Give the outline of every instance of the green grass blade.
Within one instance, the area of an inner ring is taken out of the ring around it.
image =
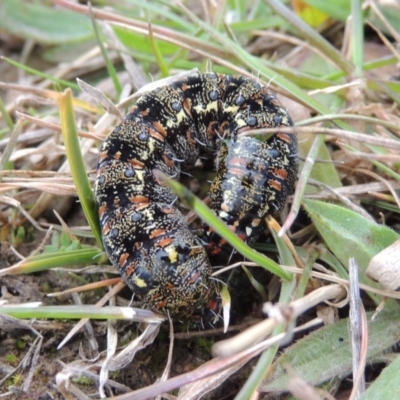
[[[90,11],[90,16],[92,23],[93,28],[97,42],[100,48],[108,73],[111,78],[118,98],[119,98],[122,91],[122,87],[115,69],[113,64],[110,59],[102,41],[101,38],[97,23],[94,17],[92,12]],[[91,11],[91,6],[89,6],[90,10]]]
[[[170,72],[167,64],[164,59],[164,57],[158,45],[155,37],[154,36],[153,28],[152,27],[151,22],[148,23],[149,37],[150,41],[156,60],[158,66],[160,70],[161,74],[162,77],[166,77],[170,76]]]
[[[4,102],[1,96],[0,97],[0,112],[4,120],[8,127],[11,131],[14,129],[14,123],[9,113],[8,113],[4,104]]]
[[[104,253],[101,249],[93,247],[67,251],[59,251],[56,253],[44,253],[26,258],[22,262],[10,267],[0,270],[0,276],[21,274],[26,273],[30,273],[47,270],[51,268],[77,266],[82,266],[104,261],[106,256],[98,257]]]
[[[364,46],[364,25],[362,7],[360,0],[352,0],[352,33],[351,37],[352,45],[352,59],[354,64],[356,68],[355,73],[356,76],[362,77],[363,73],[364,56],[363,52]]]
[[[100,307],[93,305],[81,305],[51,306],[29,305],[23,306],[7,305],[0,307],[0,315],[3,314],[23,319],[29,319],[34,318],[77,319],[86,318],[102,320],[131,320],[136,322],[155,323],[162,323],[166,318],[149,310],[127,307],[120,307],[112,306]]]
[[[16,67],[22,70],[35,76],[38,76],[49,80],[53,82],[72,89],[76,90],[80,90],[79,86],[77,84],[62,79],[56,78],[51,75],[42,72],[33,68],[27,66],[9,58],[8,57],[0,56],[0,60],[3,60]]]
[[[66,149],[67,157],[69,161],[72,175],[83,210],[96,239],[98,246],[102,249],[102,240],[100,230],[99,221],[97,213],[97,205],[95,201],[91,186],[88,179],[85,164],[82,157],[76,126],[75,117],[72,101],[72,94],[69,88],[59,98],[60,117],[61,121],[62,133]]]

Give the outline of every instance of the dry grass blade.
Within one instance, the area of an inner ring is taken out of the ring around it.
[[[365,312],[362,308],[359,286],[358,285],[358,266],[355,259],[349,259],[349,266],[350,288],[350,311],[352,355],[353,359],[353,377],[354,383],[352,393],[350,397],[351,400],[358,400],[365,390],[365,381],[364,374],[368,341],[368,336]]]
[[[297,134],[306,133],[311,133],[319,135],[331,135],[338,138],[351,140],[366,144],[381,146],[393,150],[400,150],[400,141],[395,140],[382,137],[380,135],[372,136],[361,132],[347,131],[340,129],[317,127],[311,127],[299,127],[291,128],[287,127],[271,128],[267,128],[262,130],[252,131],[253,130],[246,131],[245,135],[269,134],[281,132],[286,133],[291,133],[296,132]]]
[[[110,114],[114,115],[120,120],[118,121],[123,121],[123,117],[118,109],[101,91],[78,78],[77,77],[77,82],[81,89],[88,94],[101,106]]]
[[[115,400],[129,400],[127,399],[143,400],[150,399],[157,395],[165,393],[185,385],[211,376],[221,371],[226,370],[232,366],[238,368],[242,361],[248,361],[266,349],[276,344],[284,341],[288,338],[285,332],[272,338],[264,341],[259,344],[252,347],[236,355],[221,359],[214,359],[203,365],[196,370],[182,375],[177,376],[165,382],[159,383],[153,385],[136,391],[127,395],[123,395],[115,397]],[[294,332],[298,332],[304,329],[309,329],[322,321],[318,319],[295,328]]]

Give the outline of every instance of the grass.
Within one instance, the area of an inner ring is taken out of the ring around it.
[[[119,398],[150,398],[179,389],[185,399],[185,384],[194,397],[205,393],[204,385],[195,383],[203,377],[214,389],[207,398],[250,399],[259,389],[274,398],[276,391],[288,398],[301,398],[302,383],[316,396],[345,396],[347,378],[354,372],[349,398],[391,398],[399,383],[393,368],[399,358],[396,349],[400,320],[397,274],[399,204],[399,85],[395,78],[399,56],[393,43],[399,40],[396,27],[400,25],[400,7],[372,3],[314,0],[307,2],[315,7],[290,9],[285,2],[274,0],[255,2],[228,0],[214,9],[212,3],[196,9],[195,3],[125,0],[106,8],[107,0],[90,7],[65,0],[25,3],[21,0],[4,0],[1,11],[9,46],[4,48],[0,89],[0,152],[1,227],[0,281],[20,304],[0,305],[0,317],[14,322],[1,324],[0,337],[25,343],[13,360],[16,347],[3,346],[0,359],[12,369],[0,377],[0,392],[11,394],[10,382],[26,392],[41,390],[49,383],[32,380],[38,362],[51,365],[54,355],[31,344],[35,357],[21,369],[14,364],[28,353],[30,334],[14,338],[15,326],[56,343],[64,363],[56,384],[59,393],[84,398],[85,386],[78,383],[99,382],[98,395]],[[215,218],[199,198],[176,182],[168,182],[182,200],[248,259],[215,272],[215,277],[232,285],[227,270],[245,270],[241,290],[231,289],[231,298],[257,291],[264,300],[264,309],[269,318],[255,321],[241,336],[223,336],[220,330],[213,332],[175,332],[170,343],[160,323],[164,318],[130,303],[118,294],[123,287],[104,254],[92,190],[99,145],[134,101],[131,93],[149,82],[194,69],[255,77],[279,94],[296,121],[301,165],[297,186],[282,228],[274,219],[267,220],[276,245],[256,244],[256,251],[243,243]],[[192,371],[160,379],[165,360],[156,349],[174,345],[174,354],[185,354],[173,359],[172,370]],[[149,364],[149,370],[135,378],[140,386],[117,373],[118,382],[109,377],[109,371],[124,370],[135,363]],[[86,358],[81,361],[74,337],[84,325]],[[259,266],[275,274],[268,285],[259,278]],[[52,293],[39,304],[34,287],[41,287]],[[378,363],[387,365],[379,378],[368,366]],[[195,342],[193,360],[182,338]],[[132,330],[132,321],[144,323],[143,331]],[[129,336],[130,344],[122,352],[117,346]],[[293,332],[313,329],[312,334],[298,334],[294,343]],[[41,319],[30,327],[23,319]],[[98,342],[107,327],[107,343]],[[196,336],[212,338],[204,346]],[[236,380],[228,380],[233,370],[238,372]],[[358,278],[349,266],[357,265]],[[11,51],[14,39],[19,53]],[[130,335],[118,334],[123,326]],[[349,296],[353,303],[349,320]],[[279,349],[284,343],[288,346],[283,354]],[[73,326],[67,319],[81,320]],[[119,320],[117,333],[112,320]],[[368,386],[361,378],[365,370]]]

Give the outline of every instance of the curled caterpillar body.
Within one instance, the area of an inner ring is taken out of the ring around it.
[[[181,171],[192,167],[200,155],[211,154],[218,150],[218,174],[211,187],[212,209],[245,240],[254,241],[265,227],[263,217],[268,214],[278,215],[294,185],[297,168],[297,141],[294,134],[276,134],[264,142],[252,137],[240,136],[248,129],[293,125],[285,110],[268,90],[252,79],[214,74],[196,74],[150,92],[140,98],[122,123],[113,130],[101,146],[95,190],[105,250],[112,264],[116,266],[132,291],[140,297],[148,308],[180,317],[202,314],[204,310],[214,308],[218,289],[211,275],[211,265],[202,243],[189,229],[182,214],[173,205],[177,198],[170,189],[157,179],[156,169],[178,180]],[[210,230],[207,235],[215,250],[221,246]]]
[[[214,211],[228,226],[234,232],[243,240],[252,245],[266,230],[265,216],[270,215],[278,217],[284,206],[288,195],[292,193],[295,183],[298,165],[297,156],[297,143],[293,135],[278,133],[265,142],[249,136],[241,136],[223,145],[218,158],[219,169],[210,189],[211,207]],[[213,256],[218,256],[221,251],[226,250],[226,241],[222,239],[209,227],[205,226],[208,253]]]

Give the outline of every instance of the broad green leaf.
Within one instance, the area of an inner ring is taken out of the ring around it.
[[[41,43],[53,44],[85,40],[93,36],[90,22],[87,17],[68,10],[57,9],[38,3],[21,0],[3,0],[1,11],[1,27],[6,30],[20,37],[29,38]]]
[[[157,41],[154,36],[154,34],[151,23],[149,23],[149,38],[153,51],[156,60],[161,73],[161,76],[165,78],[169,76],[170,72],[166,61],[159,46]]]
[[[367,277],[365,271],[372,257],[399,239],[399,235],[389,227],[377,224],[350,210],[344,207],[330,203],[307,199],[303,199],[303,205],[316,227],[328,247],[345,268],[347,268],[349,258],[354,257],[359,265],[359,281],[368,285],[381,288],[382,287]],[[381,297],[370,294],[374,301],[379,302]]]
[[[287,348],[274,364],[275,369],[265,385],[261,387],[261,391],[283,391],[287,389],[290,376],[286,371],[287,368],[309,384],[316,386],[337,377],[343,378],[350,374],[352,367],[349,318],[346,318],[332,325],[326,326],[310,334]],[[374,312],[367,313],[368,323],[368,350],[367,354],[368,360],[388,349],[398,342],[398,333],[400,329],[400,310],[382,312],[374,321],[370,321]],[[379,395],[377,398],[382,399]]]
[[[379,376],[369,387],[365,393],[361,396],[360,400],[374,400],[378,399],[382,400],[391,399],[389,400],[395,399],[400,397],[400,376],[399,372],[400,368],[400,355],[387,367],[383,370]]]

